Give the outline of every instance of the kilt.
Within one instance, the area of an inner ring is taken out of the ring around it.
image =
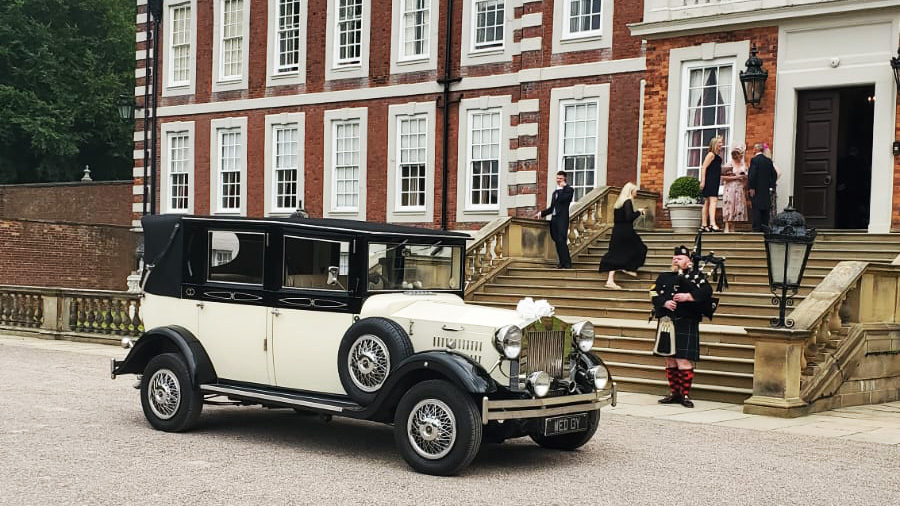
[[[678,318],[674,320],[675,334],[675,344],[676,348],[673,358],[678,358],[687,359],[696,362],[700,359],[699,349],[700,345],[700,334],[699,327],[700,321],[696,319],[682,318]]]

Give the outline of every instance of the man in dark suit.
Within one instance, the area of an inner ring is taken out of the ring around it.
[[[772,160],[763,154],[764,148],[762,144],[754,144],[755,154],[750,163],[748,178],[749,195],[751,199],[752,208],[751,212],[752,222],[752,231],[761,233],[763,225],[768,225],[771,199],[771,193],[776,188],[777,175]]]
[[[550,227],[551,237],[555,244],[558,258],[557,268],[571,269],[571,260],[567,244],[569,221],[569,207],[574,197],[574,189],[567,184],[565,171],[559,171],[556,176],[557,188],[553,193],[550,207],[535,214],[536,218],[551,215]]]

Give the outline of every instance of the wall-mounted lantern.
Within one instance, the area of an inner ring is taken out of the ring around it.
[[[768,76],[768,72],[762,69],[762,60],[757,57],[758,51],[755,44],[751,47],[750,56],[746,62],[746,70],[740,72],[740,79],[742,87],[744,93],[745,103],[759,110],[761,100],[765,92],[765,84]]]

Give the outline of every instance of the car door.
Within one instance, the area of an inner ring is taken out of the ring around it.
[[[277,298],[277,307],[272,308],[272,348],[275,383],[278,387],[330,394],[345,394],[338,373],[337,356],[343,334],[353,322],[354,310],[350,292],[348,270],[352,241],[285,235],[283,243],[283,274],[282,287]],[[338,270],[337,283],[329,284],[328,269],[334,267]]]
[[[199,329],[198,336],[211,360],[220,380],[226,380],[267,385],[272,383],[269,369],[268,320],[269,312],[265,303],[263,286],[267,233],[259,230],[208,230],[207,255],[205,282],[196,288],[196,299],[199,310],[198,325]]]

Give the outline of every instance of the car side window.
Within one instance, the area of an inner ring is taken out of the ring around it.
[[[351,243],[343,241],[332,241],[286,236],[284,243],[284,273],[283,286],[289,288],[297,288],[346,291],[348,284],[348,261]],[[329,271],[333,267],[338,272],[336,277],[329,285]]]
[[[209,231],[209,252],[208,261],[209,269],[207,279],[211,281],[263,285],[265,242],[265,234],[256,232],[217,231]]]

